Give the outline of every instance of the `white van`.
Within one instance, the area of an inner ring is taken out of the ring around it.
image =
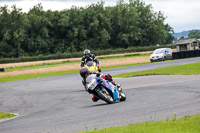
[[[161,61],[168,60],[172,59],[172,49],[170,48],[158,48],[160,49],[156,49],[153,53],[152,55],[151,53],[150,60],[152,62],[157,61]]]

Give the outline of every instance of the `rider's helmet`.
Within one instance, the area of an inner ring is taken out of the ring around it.
[[[80,74],[82,78],[87,78],[87,77],[89,74],[90,73],[87,67],[82,67],[80,70]]]
[[[84,51],[84,55],[87,57],[91,56],[89,55],[91,54],[89,49],[87,49]]]

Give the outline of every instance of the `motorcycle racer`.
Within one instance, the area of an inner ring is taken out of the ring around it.
[[[81,66],[81,67],[85,67],[83,66],[89,61],[97,62],[96,63],[97,67],[99,68],[99,62],[94,54],[91,54],[90,50],[88,49],[87,48],[84,52],[84,56],[82,57]]]
[[[120,84],[116,84],[114,80],[113,80],[111,75],[109,74],[105,75],[101,73],[94,72],[90,72],[87,68],[88,67],[82,67],[80,70],[80,74],[82,78],[83,78],[82,83],[86,89],[86,78],[91,74],[96,74],[97,76],[98,77],[102,79],[107,80],[117,87],[120,92],[122,89],[120,86],[122,86]],[[92,96],[92,100],[93,102],[97,102],[99,99],[93,95]]]

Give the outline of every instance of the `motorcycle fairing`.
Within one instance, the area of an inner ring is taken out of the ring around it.
[[[113,96],[113,100],[115,100],[119,98],[118,92],[116,86],[115,86],[111,83],[108,81],[106,80],[104,81],[100,84],[112,92]]]

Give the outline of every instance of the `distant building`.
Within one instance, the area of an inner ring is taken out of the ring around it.
[[[183,40],[179,40],[176,44],[176,48],[178,52],[181,51],[193,50],[198,49],[200,48],[200,39],[187,39]]]

